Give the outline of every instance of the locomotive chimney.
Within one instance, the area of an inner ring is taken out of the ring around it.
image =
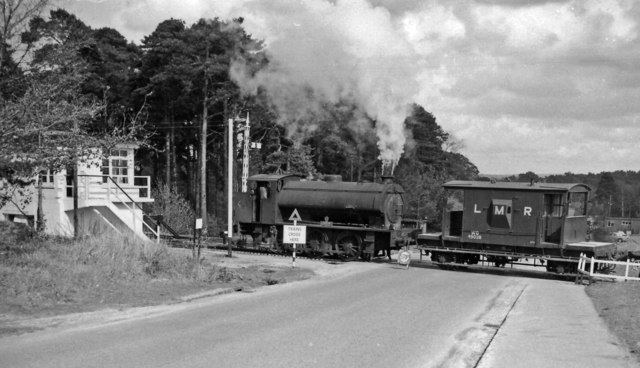
[[[382,183],[387,184],[393,184],[394,180],[393,172],[394,170],[394,165],[388,162],[384,162],[382,163],[381,172],[381,177]]]

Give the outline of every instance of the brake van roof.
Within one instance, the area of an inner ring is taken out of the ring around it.
[[[467,181],[454,180],[443,184],[443,187],[447,189],[463,189],[496,190],[511,190],[528,191],[579,192],[589,192],[591,189],[588,185],[579,183],[547,183],[509,182]]]

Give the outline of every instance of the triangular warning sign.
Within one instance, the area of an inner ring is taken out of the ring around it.
[[[302,220],[301,217],[298,212],[297,209],[294,209],[290,217],[289,218],[290,221],[300,221]]]

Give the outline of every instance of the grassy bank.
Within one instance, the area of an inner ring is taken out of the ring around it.
[[[640,282],[634,281],[627,282],[597,282],[587,287],[586,291],[593,301],[598,312],[608,325],[610,329],[626,343],[630,350],[640,362]]]
[[[600,281],[590,285],[586,289],[587,293],[591,298],[597,310],[612,331],[626,343],[630,350],[640,362],[640,281],[616,282]],[[618,243],[617,246],[620,253],[625,255],[630,252],[633,254],[640,254],[640,236],[634,235],[626,242]],[[616,273],[620,274],[624,274],[624,267],[616,267]],[[638,271],[635,267],[630,274],[636,276]]]
[[[44,238],[33,235],[26,228],[6,223],[0,223],[0,314],[18,316],[42,316],[73,312],[86,311],[109,307],[122,307],[160,304],[188,294],[204,290],[227,287],[242,288],[274,284],[307,277],[311,272],[282,268],[257,266],[234,268],[220,266],[205,259],[195,263],[189,252],[176,252],[163,244],[147,243],[120,237],[87,238],[76,241],[60,238]]]

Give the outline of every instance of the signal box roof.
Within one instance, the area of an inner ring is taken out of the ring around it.
[[[447,189],[457,189],[500,190],[536,191],[549,192],[587,192],[591,190],[591,188],[585,184],[577,183],[547,183],[509,182],[499,182],[477,181],[464,181],[454,180],[443,184],[443,187]]]

